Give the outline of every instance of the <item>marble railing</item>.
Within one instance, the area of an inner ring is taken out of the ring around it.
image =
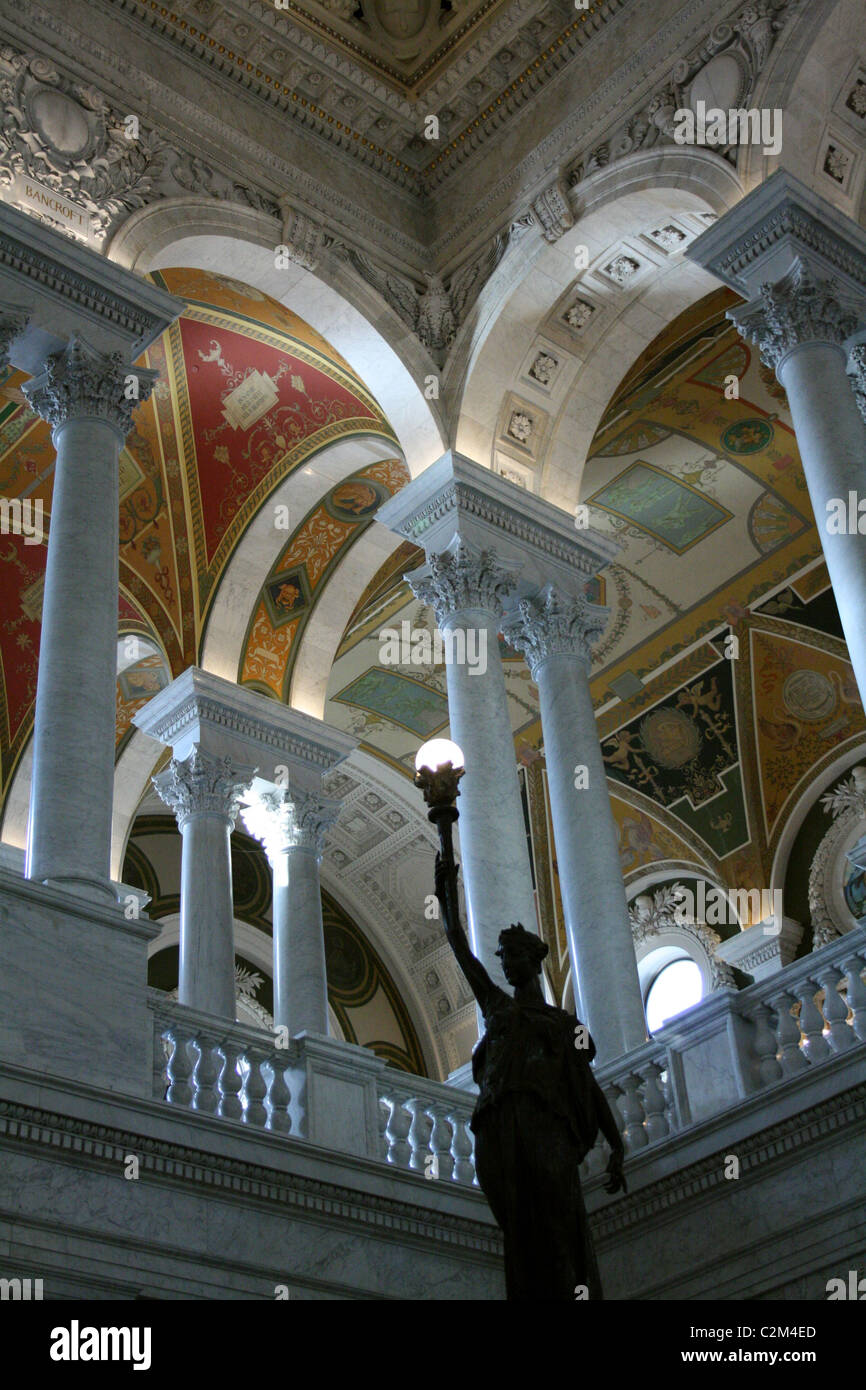
[[[284,1134],[292,1132],[290,1072],[293,1049],[276,1047],[271,1034],[236,1023],[225,1023],[169,1000],[160,991],[149,989],[148,1003],[154,1022],[153,1066],[153,1096],[171,1104]]]
[[[474,1135],[469,1127],[474,1101],[473,1095],[444,1084],[398,1074],[380,1087],[380,1101],[383,1129],[383,1157],[394,1166],[418,1173],[427,1178],[477,1185],[474,1166]]]
[[[268,1032],[217,1020],[175,1003],[157,990],[148,991],[154,1026],[153,1096],[174,1105],[380,1161],[417,1176],[470,1186],[475,1183],[473,1136],[469,1124],[475,1097],[455,1087],[395,1071],[366,1049],[305,1034],[279,1049]],[[678,1017],[640,1048],[596,1070],[596,1077],[619,1121],[627,1153],[635,1154],[735,1108],[757,1094],[776,1093],[857,1048],[866,1048],[866,927],[861,927],[765,980],[741,990],[721,989]],[[580,1168],[586,1178],[602,1170],[606,1162],[606,1147],[599,1143]]]
[[[778,1090],[792,1079],[814,1072],[835,1058],[866,1043],[866,927],[860,927],[766,979],[742,990],[726,989],[712,994],[657,1032],[648,1044],[596,1070],[597,1078],[619,1120],[627,1152],[637,1152],[756,1095]],[[588,1176],[604,1166],[604,1152],[597,1146],[582,1169]]]

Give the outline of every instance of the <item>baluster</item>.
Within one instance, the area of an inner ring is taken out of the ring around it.
[[[219,1098],[218,1113],[222,1117],[238,1120],[242,1119],[243,1107],[240,1097],[243,1081],[239,1067],[241,1048],[229,1038],[223,1038],[220,1044],[220,1049],[224,1059],[224,1063],[219,1078]]]
[[[387,1161],[389,1150],[389,1142],[387,1134],[387,1130],[391,1108],[389,1102],[380,1096],[379,1101],[379,1138],[380,1156]]]
[[[192,1105],[194,1109],[203,1113],[214,1114],[217,1110],[219,1098],[217,1090],[217,1084],[222,1064],[222,1059],[217,1052],[218,1040],[216,1035],[199,1031],[195,1040],[199,1053],[193,1072],[194,1093]]]
[[[267,1056],[257,1048],[249,1047],[243,1052],[248,1069],[243,1083],[242,1092],[244,1102],[243,1123],[253,1127],[264,1128],[267,1122],[267,1112],[263,1102],[267,1092],[267,1085],[262,1074],[262,1065]]]
[[[411,1147],[407,1139],[412,1122],[412,1117],[401,1101],[394,1097],[385,1097],[386,1101],[391,1107],[390,1114],[386,1128],[386,1136],[389,1144],[387,1158],[389,1163],[400,1168],[408,1168],[411,1155]]]
[[[169,1081],[167,1066],[171,1051],[168,1035],[165,1027],[162,1023],[157,1021],[155,1025],[153,1045],[153,1073],[152,1090],[153,1098],[163,1101],[167,1099]]]
[[[781,1052],[781,1069],[784,1077],[793,1076],[808,1068],[808,1060],[804,1055],[800,1046],[801,1037],[799,1025],[791,1013],[797,998],[792,994],[784,991],[770,999],[771,1006],[777,1017],[777,1024],[776,1028],[778,1044]]]
[[[626,1120],[625,1137],[627,1149],[633,1152],[648,1145],[647,1131],[644,1124],[645,1114],[642,1100],[640,1096],[641,1078],[637,1073],[627,1073],[622,1079],[622,1087],[625,1094],[623,1109]]]
[[[474,1137],[468,1123],[470,1117],[468,1113],[452,1112],[447,1116],[453,1128],[451,1147],[451,1152],[454,1161],[452,1179],[457,1182],[470,1185],[475,1181],[474,1152]]]
[[[454,1161],[451,1151],[451,1145],[453,1130],[441,1103],[432,1103],[427,1106],[427,1113],[432,1123],[429,1140],[430,1149],[435,1159],[435,1167],[441,1180],[451,1180],[454,1166]]]
[[[408,1137],[411,1150],[409,1165],[410,1170],[423,1173],[425,1169],[425,1159],[428,1154],[428,1142],[431,1129],[431,1121],[427,1114],[424,1102],[415,1097],[407,1099],[405,1104],[412,1116]]]
[[[753,1046],[757,1061],[757,1072],[760,1086],[771,1084],[782,1077],[782,1068],[777,1057],[777,1041],[773,1021],[773,1012],[767,1004],[761,1003],[754,1009],[753,1020],[754,1025]]]
[[[641,1069],[640,1074],[644,1082],[644,1097],[645,1125],[648,1142],[652,1143],[665,1137],[671,1132],[666,1115],[666,1099],[659,1080],[663,1068],[658,1062],[650,1061]]]
[[[847,1023],[848,1007],[838,991],[840,966],[827,964],[816,972],[816,979],[824,990],[824,1003],[823,1012],[829,1029],[828,1040],[832,1053],[841,1053],[854,1046],[856,1041]]]
[[[864,960],[854,953],[845,960],[844,967],[847,973],[847,994],[848,1004],[853,1016],[852,1026],[855,1036],[861,1041],[866,1041],[866,985],[863,981],[862,974],[864,967]]]
[[[800,1027],[804,1037],[803,1049],[811,1065],[819,1064],[830,1055],[830,1048],[823,1034],[825,1023],[824,1017],[814,1001],[815,981],[806,978],[797,989],[797,994],[801,1004]]]
[[[274,1133],[288,1134],[292,1130],[292,1121],[289,1112],[291,1101],[291,1092],[285,1078],[286,1062],[279,1053],[270,1055],[268,1063],[271,1073],[271,1080],[268,1088],[267,1097],[270,1108],[270,1115],[267,1127]]]
[[[186,1032],[172,1026],[166,1033],[173,1045],[173,1051],[167,1066],[169,1085],[166,1099],[172,1104],[187,1107],[191,1105],[193,1097],[193,1088],[191,1082],[193,1067],[188,1050],[191,1039]]]

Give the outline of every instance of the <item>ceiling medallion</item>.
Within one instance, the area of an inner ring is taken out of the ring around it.
[[[700,750],[701,736],[699,729],[690,717],[683,712],[674,708],[664,707],[648,714],[641,723],[640,730],[641,741],[651,757],[660,767],[672,770],[680,768],[695,758]]]

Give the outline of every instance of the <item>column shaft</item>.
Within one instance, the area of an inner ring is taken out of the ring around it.
[[[43,604],[35,718],[27,874],[32,879],[60,881],[73,890],[101,892],[114,899],[109,876],[115,742],[118,566],[118,460],[121,436],[111,424],[94,419],[72,419],[55,429],[53,438],[57,452]]]
[[[58,882],[78,894],[115,897],[109,878],[115,745],[118,576],[118,457],[136,403],[148,396],[157,373],[129,368],[117,354],[103,355],[74,337],[65,350],[48,358],[44,372],[25,385],[30,406],[54,425],[53,440],[57,454],[51,508],[38,672],[26,875],[34,880]]]
[[[846,373],[846,357],[843,348],[831,342],[811,341],[789,352],[779,364],[778,376],[787,394],[811,502],[861,699],[866,705],[866,629],[862,620],[866,595],[866,539],[855,530],[837,534],[828,529],[828,503],[840,499],[847,511],[850,492],[859,500],[866,497],[866,430]]]
[[[304,1031],[328,1035],[327,981],[320,880],[320,866],[326,834],[338,816],[340,803],[309,787],[287,789],[273,785],[257,796],[243,814],[248,831],[264,844],[273,873],[273,898],[274,1024],[287,1028],[292,1036]]]
[[[231,825],[223,814],[199,811],[190,815],[182,824],[181,923],[179,985],[179,1003],[224,1018],[235,1019],[234,924],[230,843]]]
[[[328,1035],[327,987],[319,867],[316,850],[298,845],[285,850],[286,869],[283,882],[274,875],[273,937],[274,961],[274,1023],[289,1028],[291,1036],[303,1031]]]
[[[487,670],[480,674],[464,662],[448,661],[446,671],[451,738],[461,746],[466,763],[466,775],[461,783],[459,802],[459,842],[470,938],[475,953],[498,983],[505,984],[496,953],[499,933],[512,923],[521,922],[528,931],[538,931],[528,846],[503,669],[498,646],[499,619],[483,609],[450,615],[439,624],[443,630],[474,629],[486,639]]]
[[[603,1063],[645,1043],[646,1029],[616,832],[587,674],[579,657],[558,653],[547,658],[536,671],[560,885],[570,954],[579,989],[574,990]]]
[[[222,1018],[235,1019],[234,924],[230,838],[240,801],[255,774],[255,768],[236,765],[230,758],[213,756],[196,744],[186,760],[172,759],[168,768],[152,780],[161,799],[175,812],[182,837],[179,1002]]]

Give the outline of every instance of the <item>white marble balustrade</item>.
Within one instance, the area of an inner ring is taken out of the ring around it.
[[[380,1092],[382,1123],[382,1154],[390,1165],[421,1174],[424,1178],[477,1186],[474,1164],[474,1135],[469,1127],[475,1096],[451,1086],[397,1074],[388,1077]]]
[[[420,1178],[475,1186],[474,1139],[469,1123],[476,1098],[466,1090],[393,1070],[365,1049],[305,1034],[279,1049],[271,1033],[219,1020],[168,1000],[159,990],[147,991],[154,1024],[154,1097],[198,1112],[376,1159]],[[831,1087],[832,1062],[866,1048],[866,927],[861,927],[745,990],[719,990],[676,1019],[644,1045],[595,1072],[619,1123],[628,1156],[632,1156],[735,1110],[754,1096],[780,1092],[820,1068],[826,1069]],[[603,1172],[608,1147],[601,1141],[580,1167],[585,1179]]]
[[[175,1105],[286,1135],[294,1130],[290,1109],[292,1093],[288,1078],[292,1061],[292,1047],[276,1048],[274,1037],[265,1031],[229,1023],[166,999],[158,990],[148,990],[148,1002],[154,1021],[153,1064],[153,1096]]]

